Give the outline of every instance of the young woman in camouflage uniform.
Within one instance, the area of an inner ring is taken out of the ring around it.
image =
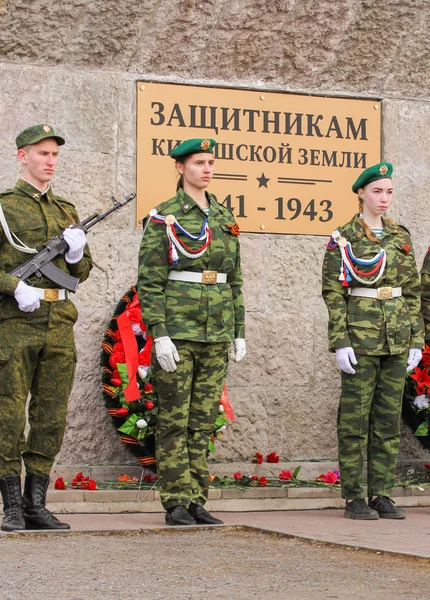
[[[423,346],[423,322],[420,313],[420,285],[410,237],[407,230],[384,216],[392,201],[392,166],[388,163],[381,163],[364,170],[352,187],[353,192],[358,194],[360,214],[334,232],[328,244],[323,265],[323,296],[329,312],[329,349],[336,354],[336,360],[342,372],[342,391],[338,413],[339,461],[343,496],[346,500],[345,517],[353,519],[405,518],[404,511],[395,506],[390,496],[394,483],[399,444],[399,425],[405,374],[419,363]],[[362,482],[362,468],[367,453],[367,481],[369,502],[365,503]]]
[[[159,410],[156,434],[158,469],[161,501],[166,511],[166,523],[173,525],[222,523],[204,509],[209,487],[209,476],[206,457],[209,440],[218,411],[220,399],[226,377],[229,347],[233,340],[232,358],[238,362],[245,356],[244,319],[238,229],[231,211],[218,203],[215,197],[205,191],[211,180],[214,170],[213,149],[216,141],[207,139],[192,139],[181,143],[170,155],[176,162],[176,168],[180,176],[176,195],[151,211],[144,230],[139,257],[138,289],[143,319],[154,339],[153,372],[154,386],[159,396]]]

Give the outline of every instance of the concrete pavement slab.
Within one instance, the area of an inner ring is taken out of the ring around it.
[[[407,509],[407,518],[401,521],[382,519],[375,521],[354,521],[343,518],[343,510],[330,509],[322,510],[292,511],[213,513],[217,517],[221,518],[226,526],[245,526],[289,536],[336,545],[365,549],[385,553],[393,553],[430,559],[430,507],[414,507]],[[98,532],[103,533],[135,531],[145,531],[168,528],[164,521],[164,513],[86,514],[68,514],[65,520],[72,526],[72,533]],[[31,532],[20,532],[21,536]],[[58,532],[60,536],[68,532]]]

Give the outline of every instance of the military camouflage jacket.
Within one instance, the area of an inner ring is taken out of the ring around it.
[[[430,344],[430,247],[424,260],[421,272],[421,291],[422,295],[421,300],[421,309],[424,321],[425,329],[425,340],[427,344]]]
[[[27,246],[40,250],[45,242],[79,220],[78,215],[73,205],[64,199],[54,195],[51,188],[41,197],[41,192],[24,180],[19,179],[14,189],[8,190],[0,194],[0,203],[3,209],[9,229]],[[5,233],[0,224],[0,293],[12,296],[19,281],[17,277],[7,274],[13,269],[27,260],[33,255],[24,253],[14,248],[7,239]],[[87,278],[92,267],[92,262],[89,250],[86,245],[84,252],[84,256],[77,264],[68,264],[63,256],[58,257],[52,262],[60,269],[78,278],[82,282]],[[28,281],[40,288],[52,288],[57,287],[52,281],[45,277],[38,279],[34,276]]]
[[[168,253],[169,241],[166,232],[166,226],[149,220],[142,239],[139,256],[138,289],[143,319],[149,329],[149,333],[156,338],[163,336],[179,339],[213,343],[230,341],[235,338],[244,338],[244,311],[239,241],[237,236],[232,234],[228,226],[236,223],[230,210],[219,204],[213,195],[207,194],[210,204],[208,222],[213,238],[204,255],[195,259],[187,258],[178,251],[179,263],[174,266],[169,263]],[[156,211],[163,216],[174,215],[181,226],[194,236],[200,233],[206,216],[203,210],[180,188],[176,196],[158,206]],[[227,274],[227,283],[207,284],[169,280],[168,275],[171,269],[201,272],[207,269]],[[193,241],[177,231],[178,237],[194,250],[202,247],[202,241]]]
[[[331,250],[327,248],[323,264],[322,283],[322,291],[329,313],[329,347],[331,351],[344,347],[353,347],[357,353],[366,355],[399,354],[411,348],[424,348],[424,331],[423,322],[420,312],[420,283],[409,233],[402,227],[385,221],[382,236],[376,243],[367,238],[357,215],[349,223],[337,229],[351,244],[356,258],[371,259],[384,247],[387,255],[387,262],[384,273],[374,287],[402,287],[402,297],[384,300],[355,296],[348,296],[347,288],[343,287],[339,278],[341,263],[341,254],[338,246]],[[368,287],[353,278],[350,287]],[[360,266],[362,272],[373,269]]]

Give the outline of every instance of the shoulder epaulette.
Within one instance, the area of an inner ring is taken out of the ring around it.
[[[55,196],[55,199],[57,202],[67,204],[67,205],[72,207],[75,208],[75,205],[70,201],[65,199],[65,198],[57,196]]]
[[[8,189],[2,192],[0,192],[0,197],[12,194],[15,191],[12,189]]]
[[[402,228],[404,230],[410,235],[410,232],[406,226],[402,224],[398,224],[398,227]]]

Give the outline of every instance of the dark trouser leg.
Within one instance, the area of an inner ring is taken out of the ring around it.
[[[44,336],[28,324],[16,319],[7,319],[0,322],[0,334],[2,338],[2,347],[0,357],[0,380],[1,384],[0,407],[0,475],[21,475],[21,454],[24,445],[25,415],[26,403],[32,380],[38,359],[38,354],[44,342]]]
[[[371,408],[368,447],[368,496],[390,496],[395,483],[396,468],[400,438],[400,418],[407,363],[407,353],[399,355],[393,355],[381,357],[380,364],[380,373]]]
[[[168,373],[162,370],[154,358],[153,363],[153,376],[154,386],[159,396],[159,409],[157,427],[157,462],[161,502],[166,509],[179,505],[187,507],[198,499],[201,504],[207,496],[208,479],[206,457],[207,447],[212,428],[216,418],[219,402],[226,373],[228,357],[227,350],[229,344],[206,344],[173,339],[181,359],[174,373]]]
[[[49,475],[56,456],[60,450],[66,425],[68,400],[73,386],[76,364],[76,354],[74,344],[73,325],[63,325],[60,333],[57,327],[48,329],[45,343],[39,354],[38,361],[30,391],[31,395],[29,406],[29,420],[30,428],[23,457],[27,474]]]
[[[209,481],[209,475],[207,463],[207,454],[208,446],[218,412],[222,393],[227,374],[229,344],[220,343],[218,344],[202,344],[199,358],[195,369],[188,424],[188,444],[192,489],[192,503],[204,505],[208,497]]]
[[[342,372],[342,391],[338,411],[337,429],[338,433],[338,450],[342,489],[342,497],[348,499],[363,498],[362,479],[363,465],[367,450],[369,419],[372,400],[379,376],[379,362],[381,357],[360,355],[356,355],[358,363],[354,368],[356,373],[352,375]]]

